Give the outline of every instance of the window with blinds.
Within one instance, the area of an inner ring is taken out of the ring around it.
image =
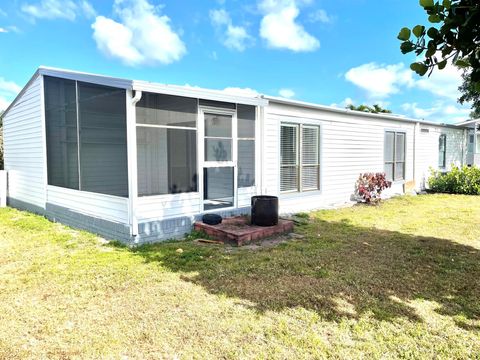
[[[396,181],[405,179],[405,149],[406,135],[402,132],[388,131],[385,132],[384,155],[385,162],[384,167],[387,180],[391,180]]]
[[[445,134],[441,134],[439,138],[439,167],[441,168],[445,168],[446,166],[446,136]]]
[[[320,174],[319,153],[319,127],[315,126],[299,124],[282,124],[281,129],[281,151],[280,188],[281,192],[285,192],[318,190],[320,185],[319,172]]]

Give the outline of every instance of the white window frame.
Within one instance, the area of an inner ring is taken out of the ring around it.
[[[321,145],[321,125],[287,122],[281,122],[280,127],[280,134],[282,126],[297,128],[296,135],[297,156],[295,165],[283,165],[280,158],[280,175],[282,167],[289,167],[296,166],[297,184],[297,188],[293,190],[280,191],[281,194],[297,193],[301,193],[317,191],[321,190],[321,153],[320,149]],[[303,128],[317,128],[317,155],[318,163],[315,165],[311,164],[303,165]],[[307,167],[317,166],[317,187],[315,188],[304,189],[303,187],[302,170],[304,166]],[[281,139],[280,137],[279,151],[281,155]],[[279,187],[281,187],[281,178],[280,183]]]

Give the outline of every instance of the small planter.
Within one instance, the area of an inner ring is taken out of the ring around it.
[[[278,214],[278,197],[274,196],[261,195],[259,196],[253,196],[251,199],[251,222],[253,225],[264,226],[274,226],[278,224],[279,217]]]

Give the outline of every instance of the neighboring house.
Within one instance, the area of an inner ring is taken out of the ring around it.
[[[420,121],[384,114],[363,113],[267,96],[249,97],[231,95],[224,92],[121,79],[64,70],[40,67],[4,114],[5,167],[9,178],[8,202],[11,206],[36,212],[57,221],[129,243],[140,243],[182,236],[191,230],[192,222],[206,212],[216,212],[225,216],[249,212],[250,196],[261,194],[280,196],[280,212],[287,213],[334,206],[351,201],[356,180],[361,172],[385,172],[393,182],[390,194],[424,188],[430,167],[447,171],[453,165],[466,164],[470,153],[480,150],[469,146],[472,123],[456,126]]]

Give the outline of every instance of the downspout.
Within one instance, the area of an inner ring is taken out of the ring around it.
[[[134,237],[138,235],[138,222],[136,214],[138,195],[138,179],[137,156],[136,127],[136,105],[140,100],[142,96],[142,91],[135,90],[135,95],[131,97],[133,90],[129,91],[131,99],[129,106],[129,109],[127,125],[127,135],[129,174],[129,221],[131,225],[131,235]]]

